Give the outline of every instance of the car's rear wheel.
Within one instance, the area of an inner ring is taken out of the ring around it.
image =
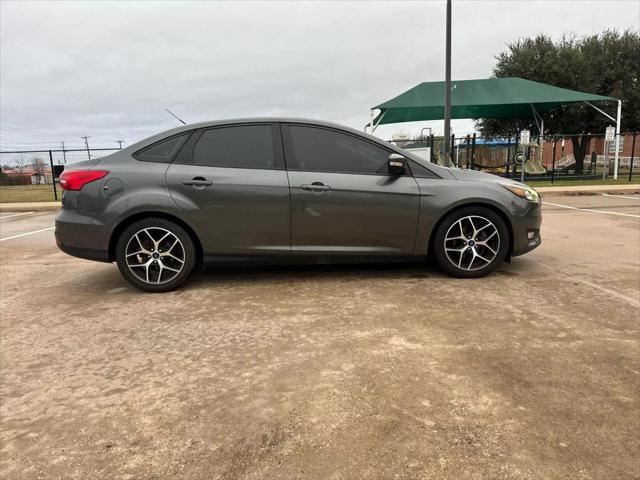
[[[509,249],[509,231],[504,221],[500,216],[488,208],[477,206],[461,208],[450,213],[439,226],[434,241],[434,253],[438,263],[444,271],[454,276],[464,278],[474,278],[484,276],[492,272],[504,261]]]
[[[139,289],[148,292],[165,292],[178,288],[188,279],[193,270],[196,263],[196,251],[192,238],[182,227],[171,221],[159,218],[148,218],[133,223],[124,230],[118,239],[116,246],[116,260],[120,271],[123,276],[130,284]]]

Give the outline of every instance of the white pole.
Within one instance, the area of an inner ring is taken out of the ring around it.
[[[539,160],[542,165],[544,152],[543,153],[544,137],[544,121],[541,117],[540,131],[539,150]]]
[[[616,136],[615,145],[614,168],[614,179],[618,179],[619,148],[620,144],[620,138],[621,116],[621,102],[619,99],[618,101],[616,119]]]
[[[370,131],[369,133],[372,133],[374,116],[374,112],[372,108],[370,111],[370,121],[369,125]],[[366,125],[364,131],[366,134],[367,127],[366,129]]]

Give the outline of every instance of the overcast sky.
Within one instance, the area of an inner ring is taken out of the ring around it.
[[[1,150],[56,146],[63,139],[68,146],[79,146],[81,135],[89,135],[91,146],[113,146],[120,139],[130,143],[178,124],[163,110],[166,106],[188,122],[268,115],[297,116],[335,121],[360,128],[368,121],[368,109],[423,81],[435,81],[444,79],[444,30],[445,0],[418,2],[192,2],[60,2],[0,1],[0,134]],[[640,4],[639,0],[557,1],[494,1],[453,0],[453,79],[485,78],[490,75],[495,55],[517,38],[543,33],[559,38],[563,33],[592,34],[607,28],[640,28]],[[375,134],[385,138],[398,131],[418,132],[420,124],[382,126]],[[472,127],[469,121],[455,121],[453,127],[455,134],[466,134]],[[442,122],[427,122],[438,132],[442,132]]]

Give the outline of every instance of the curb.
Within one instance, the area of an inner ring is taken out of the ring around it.
[[[630,185],[618,185],[586,186],[564,187],[534,187],[541,195],[563,196],[583,196],[605,194],[640,194],[640,185],[636,184],[632,184]]]
[[[28,203],[0,203],[0,212],[57,212],[61,207],[61,202],[30,202]]]

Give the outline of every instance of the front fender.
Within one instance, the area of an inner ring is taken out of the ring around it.
[[[496,183],[438,179],[416,178],[421,191],[419,223],[416,238],[415,254],[426,256],[430,239],[441,220],[452,211],[463,206],[474,205],[484,205],[500,212],[507,221],[508,227],[513,235],[512,226],[515,218],[526,215],[529,211],[529,203],[517,197]]]

